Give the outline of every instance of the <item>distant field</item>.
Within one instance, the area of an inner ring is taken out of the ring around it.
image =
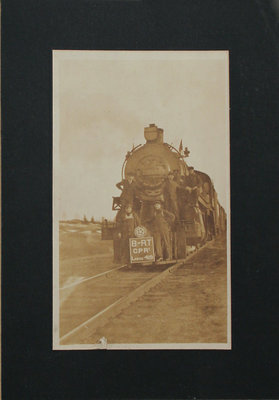
[[[73,283],[110,268],[113,264],[113,245],[111,240],[101,240],[101,225],[89,223],[87,224],[82,223],[60,222],[59,227],[59,266],[60,286]]]
[[[60,258],[60,260],[68,259],[86,256],[93,256],[97,254],[112,254],[112,241],[101,241],[101,225],[99,224],[87,223],[89,224],[80,223],[60,222],[59,227]]]

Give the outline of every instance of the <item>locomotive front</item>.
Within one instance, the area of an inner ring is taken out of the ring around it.
[[[113,239],[115,262],[137,262],[130,260],[129,252],[141,250],[129,248],[131,239],[136,244],[137,240],[131,238],[147,236],[155,245],[155,254],[157,261],[164,260],[166,262],[177,259],[184,259],[187,254],[187,246],[194,246],[198,247],[214,237],[216,233],[220,232],[225,224],[220,220],[219,205],[214,187],[209,176],[201,172],[193,171],[193,167],[188,167],[184,159],[189,153],[187,148],[182,153],[182,140],[179,151],[164,141],[163,136],[163,130],[152,123],[144,129],[145,145],[139,145],[127,153],[122,169],[122,181],[116,185],[122,192],[121,197],[113,197],[113,210],[117,210],[116,223],[109,227],[106,222],[102,227],[102,238],[107,239]],[[149,251],[146,247],[143,251]],[[148,256],[144,260],[148,261]]]
[[[163,200],[163,189],[166,178],[170,172],[171,172],[178,176],[187,175],[187,167],[186,163],[182,161],[180,153],[174,148],[163,141],[163,130],[159,128],[154,124],[150,124],[149,127],[144,129],[144,136],[146,140],[146,144],[139,146],[127,155],[124,165],[124,175],[126,178],[129,174],[133,174],[138,198],[141,202],[153,202],[159,200]]]

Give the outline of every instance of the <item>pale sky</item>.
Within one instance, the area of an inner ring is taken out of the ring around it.
[[[185,160],[189,165],[208,174],[213,181],[221,205],[227,210],[229,206],[229,113],[228,52],[150,52],[54,51],[54,165],[56,184],[56,195],[59,199],[59,219],[68,219],[86,216],[113,218],[116,214],[112,209],[112,197],[121,193],[114,185],[121,180],[121,170],[126,152],[134,145],[145,143],[144,128],[152,122],[164,130],[164,141],[178,148],[181,138],[190,151],[190,156]]]

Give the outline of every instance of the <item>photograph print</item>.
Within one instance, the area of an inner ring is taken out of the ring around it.
[[[54,50],[53,55],[53,350],[99,349],[231,349],[230,212],[229,72],[229,51],[80,51]]]

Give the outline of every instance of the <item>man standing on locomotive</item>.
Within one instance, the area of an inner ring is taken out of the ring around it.
[[[129,238],[134,237],[134,231],[136,227],[140,225],[140,220],[136,213],[133,210],[131,204],[126,204],[125,208],[123,213],[119,213],[116,218],[116,220],[119,230],[118,236],[121,240],[121,262],[126,263],[130,267],[130,257],[129,242]]]
[[[162,209],[161,201],[155,201],[154,207],[153,216],[147,221],[152,232],[154,240],[156,257],[157,261],[162,261],[164,253],[165,252],[167,261],[171,259],[171,246],[170,231],[171,225],[175,219],[175,215],[169,211]]]
[[[165,185],[164,190],[165,205],[167,210],[171,211],[175,216],[178,220],[179,218],[179,214],[177,200],[177,190],[179,187],[178,182],[177,184],[174,180],[174,174],[171,172],[169,172]]]
[[[131,172],[127,174],[127,179],[124,179],[120,182],[116,184],[116,187],[121,190],[122,190],[122,193],[120,197],[120,201],[122,209],[124,209],[126,205],[131,204],[129,205],[133,206],[135,198],[135,189],[134,176]]]
[[[202,184],[202,183],[198,175],[195,171],[193,167],[189,167],[189,175],[185,178],[185,182],[186,190],[188,191],[189,195],[189,202],[193,204],[191,205],[196,205],[198,200],[199,190]]]

